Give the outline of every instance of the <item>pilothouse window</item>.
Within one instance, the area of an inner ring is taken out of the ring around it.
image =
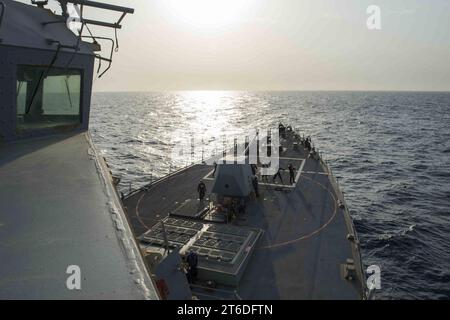
[[[17,112],[17,126],[19,130],[28,129],[36,129],[52,127],[69,126],[77,125],[81,122],[80,109],[81,87],[81,71],[76,69],[54,68],[30,66],[18,66],[17,73],[17,96],[16,100]]]

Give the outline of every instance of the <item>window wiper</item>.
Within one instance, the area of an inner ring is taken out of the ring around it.
[[[68,81],[69,77],[69,76],[68,74],[65,78],[66,89],[67,91],[69,101],[71,109],[72,107],[73,109],[73,106],[70,92],[69,87]]]
[[[34,101],[35,97],[37,93],[40,89],[42,85],[43,81],[42,81],[47,75],[50,70],[53,66],[59,54],[61,46],[61,45],[58,41],[58,46],[56,51],[49,66],[48,66],[46,70],[41,72],[38,82],[33,92],[33,94],[30,101],[25,110],[25,114],[28,114]]]

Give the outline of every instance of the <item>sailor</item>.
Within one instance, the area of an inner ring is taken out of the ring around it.
[[[308,151],[311,151],[311,141],[310,137],[307,137],[305,142],[305,146]]]
[[[286,170],[284,169],[280,167],[279,167],[276,173],[273,177],[273,181],[274,183],[276,179],[278,176],[281,182],[282,184],[283,182],[283,180],[281,175],[280,170]]]
[[[238,213],[240,214],[244,214],[245,212],[245,201],[241,198],[239,202],[238,209]]]
[[[200,181],[198,185],[197,190],[199,194],[199,198],[201,202],[204,198],[206,193],[206,186],[204,182],[202,181]]]
[[[313,147],[310,152],[309,155],[309,157],[315,160],[317,159],[317,153],[314,147]]]
[[[198,271],[197,269],[198,259],[196,252],[190,251],[186,258],[186,261],[188,265],[187,276],[188,282],[192,282],[196,280]]]
[[[295,171],[296,169],[291,165],[293,164],[289,164],[288,166],[290,177],[290,183],[293,184],[296,182],[295,179]]]
[[[229,208],[231,217],[233,218],[231,219],[235,219],[238,212],[238,207],[237,200],[235,199],[233,199],[230,207]]]
[[[215,174],[217,167],[217,163],[215,160],[213,164],[214,166],[214,171],[213,169],[212,177],[216,176],[215,175]]]
[[[252,183],[255,193],[256,197],[259,197],[258,184],[258,179],[256,175],[253,175],[252,178]]]
[[[284,125],[280,122],[278,127],[279,131],[279,135],[284,138],[285,138],[286,134],[285,136],[285,131],[286,129]]]
[[[251,164],[251,167],[253,175],[256,175],[257,171],[257,165],[255,164]]]

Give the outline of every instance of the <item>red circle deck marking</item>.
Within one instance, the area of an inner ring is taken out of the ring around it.
[[[334,209],[333,213],[330,218],[326,222],[326,223],[321,226],[317,229],[307,234],[294,239],[257,248],[254,249],[256,250],[271,249],[276,248],[287,245],[310,238],[315,235],[319,233],[324,229],[332,222],[336,215],[337,211],[337,206],[336,204],[337,200],[333,193],[325,186],[319,182],[315,181],[311,178],[302,175],[301,178],[309,180],[318,185],[330,194],[334,201]],[[135,209],[136,216],[141,225],[145,227],[148,231],[150,228],[142,220],[139,212],[139,208],[141,201],[149,190],[150,190],[156,185],[153,185],[145,192],[141,195],[136,204]]]
[[[135,209],[136,216],[141,225],[145,227],[147,230],[145,231],[148,231],[150,229],[142,220],[140,216],[139,209],[140,203],[141,201],[144,197],[148,191],[154,187],[154,184],[153,186],[149,186],[151,187],[145,192],[141,195],[136,204]]]
[[[334,209],[333,213],[328,221],[317,229],[308,234],[299,237],[294,239],[282,242],[269,245],[261,247],[255,248],[255,250],[271,249],[276,248],[294,243],[303,240],[310,238],[315,235],[319,233],[329,225],[336,215],[337,211],[337,207],[336,202],[337,200],[333,193],[325,186],[322,184],[308,177],[302,176],[302,178],[307,179],[317,184],[318,185],[330,194],[334,201]]]

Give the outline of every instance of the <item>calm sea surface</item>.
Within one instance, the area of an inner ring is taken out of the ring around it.
[[[430,298],[437,299],[450,298],[450,93],[314,92],[174,92],[170,93],[95,93],[92,100],[91,130],[94,141],[108,161],[114,174],[122,178],[120,189],[126,193],[130,187],[134,189],[189,163],[191,158],[172,151],[177,144],[188,144],[191,138],[203,141],[205,153],[213,152],[225,135],[231,139],[244,135],[252,128],[276,127],[280,121],[291,125],[312,136],[313,142],[325,155],[342,186],[362,244],[363,261],[366,266],[377,263],[381,268],[381,288],[377,298]],[[201,158],[201,152],[196,152],[195,159]]]

